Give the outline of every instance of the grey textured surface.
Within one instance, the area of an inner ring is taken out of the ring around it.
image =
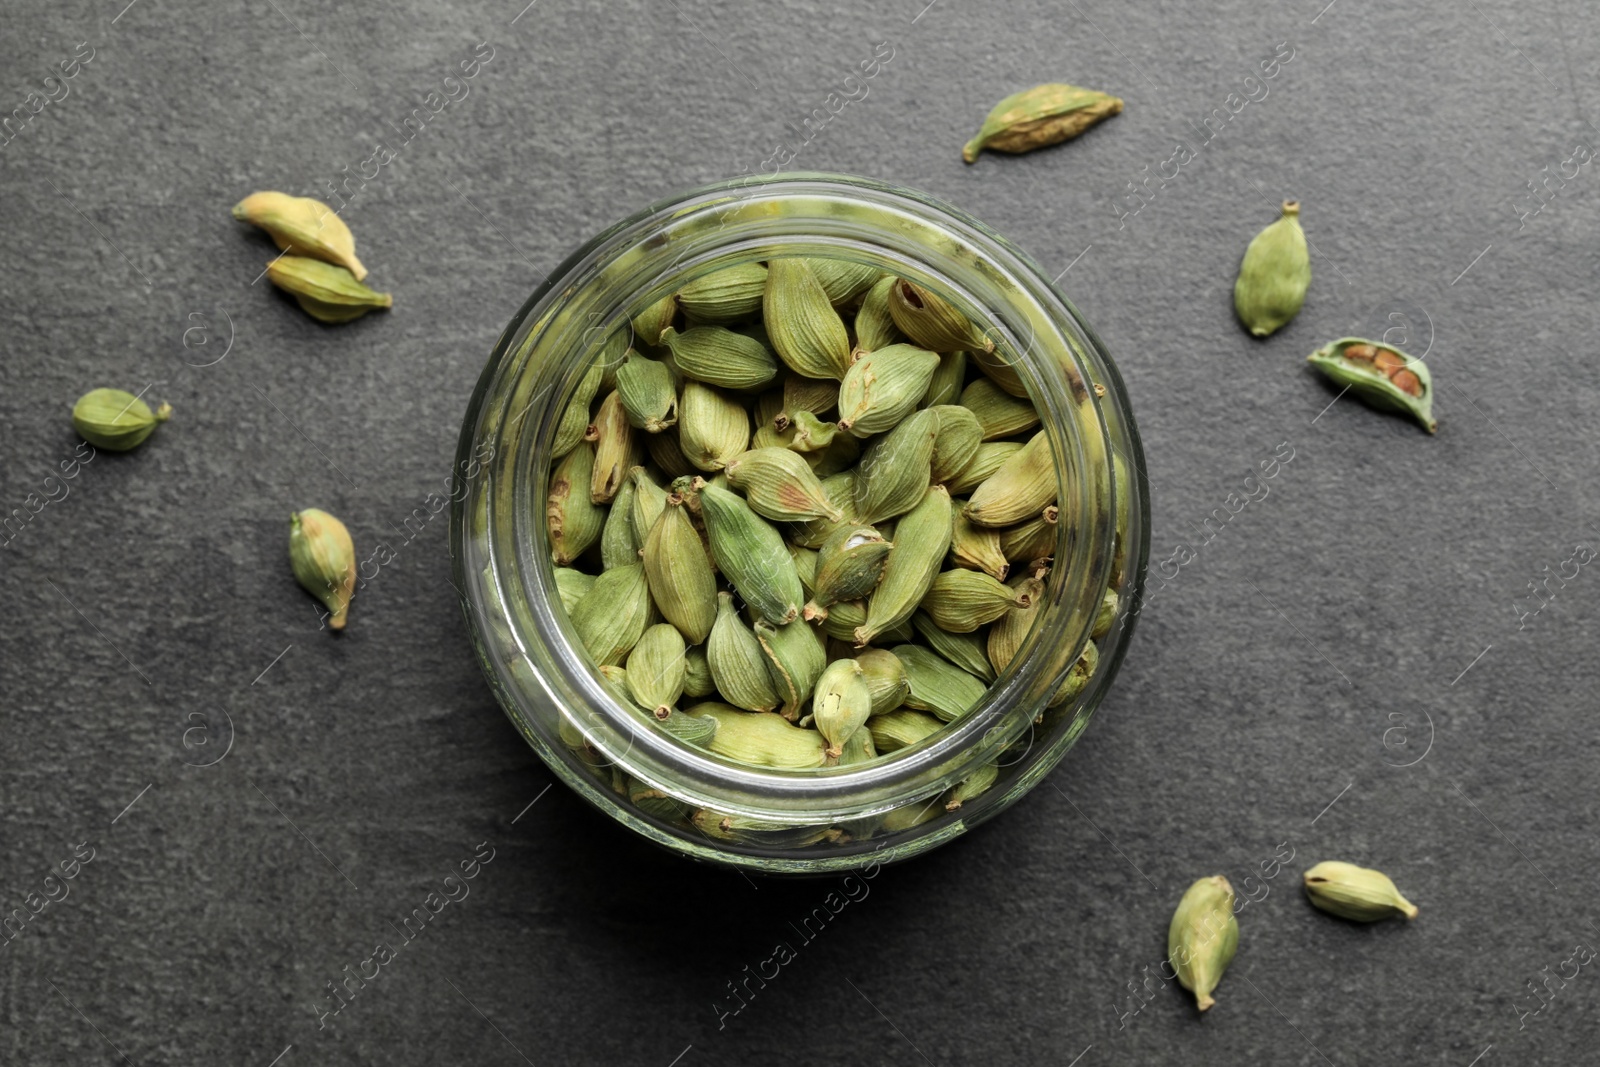
[[[1595,141],[1600,22],[1583,0],[1249,3],[844,4],[487,2],[376,5],[20,2],[8,6],[0,51],[6,114],[86,40],[95,54],[1,151],[0,503],[9,515],[75,450],[69,405],[90,386],[147,387],[177,413],[140,452],[96,457],[0,553],[0,900],[10,913],[84,842],[94,858],[0,950],[0,1062],[11,1063],[840,1063],[1573,1063],[1592,1057],[1600,981],[1567,959],[1594,942],[1596,607],[1593,568],[1549,580],[1595,533],[1598,165],[1561,164]],[[756,167],[883,40],[895,53],[869,90],[800,149],[793,166],[867,174],[943,196],[1013,237],[1054,273],[1119,359],[1141,421],[1154,493],[1154,564],[1171,554],[1284,441],[1295,458],[1150,604],[1119,682],[1083,743],[1044,787],[970,838],[883,875],[809,944],[789,927],[821,902],[826,884],[756,884],[655,853],[550,783],[479,680],[450,585],[443,515],[406,543],[396,528],[446,480],[464,404],[498,331],[547,270],[601,226],[661,195]],[[483,40],[494,57],[350,205],[361,254],[396,309],[335,330],[313,324],[256,277],[273,250],[226,211],[256,187],[312,193],[357,164]],[[1190,879],[1221,871],[1259,898],[1242,912],[1242,949],[1207,1018],[1154,977],[1171,908]],[[958,149],[998,96],[1049,79],[1105,88],[1128,100],[1124,115],[1059,149],[962,166]],[[1385,332],[1431,363],[1440,386],[1438,437],[1335,396],[1301,362],[1328,338]],[[1244,244],[1289,194],[1302,199],[1316,281],[1300,319],[1264,343],[1232,322],[1229,287]],[[334,640],[286,571],[286,517],[312,503],[344,515],[360,545],[398,547]],[[1386,868],[1423,910],[1416,924],[1359,928],[1313,913],[1294,884],[1303,867],[1333,856]],[[475,880],[338,1015],[318,1020],[329,982],[363,962],[481,841],[494,852]],[[1152,174],[1282,41],[1294,55],[1171,180],[1117,209],[1126,184]],[[784,940],[799,954],[737,1015],[727,988]],[[1556,595],[1534,616],[1530,580]]]

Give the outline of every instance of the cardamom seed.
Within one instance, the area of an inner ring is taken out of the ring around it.
[[[989,684],[995,681],[995,672],[987,656],[984,643],[975,632],[954,632],[941,628],[925,611],[918,611],[911,617],[913,626],[931,648],[951,664]]]
[[[767,279],[767,267],[758,263],[742,263],[714,271],[686,285],[677,293],[677,303],[692,320],[703,323],[730,323],[760,312]]]
[[[833,305],[844,304],[868,290],[882,275],[880,269],[874,266],[843,259],[814,257],[804,259]]]
[[[675,295],[670,294],[649,305],[633,319],[631,323],[635,336],[642,342],[651,346],[660,346],[662,335],[673,323],[677,310],[677,304]]]
[[[980,378],[967,385],[961,393],[959,403],[975,416],[980,425],[984,442],[1019,434],[1039,425],[1040,418],[1036,408],[1030,401],[1011,396],[989,379]]]
[[[850,365],[851,351],[848,332],[823,287],[804,260],[796,258],[780,258],[769,261],[767,285],[763,300],[764,323],[778,357],[794,372],[806,377],[841,379]]]
[[[982,699],[988,688],[983,680],[961,669],[927,648],[911,644],[895,646],[890,651],[903,663],[908,678],[909,690],[904,700],[904,707],[927,712],[946,722],[955,720],[972,710]]]
[[[754,632],[768,660],[769,671],[781,703],[779,711],[786,719],[797,720],[827,662],[824,646],[817,633],[804,621],[797,620],[785,625],[775,625],[763,618],[755,621]]]
[[[552,473],[547,500],[546,522],[554,563],[559,566],[570,565],[600,537],[606,512],[592,501],[589,491],[594,464],[594,449],[588,442],[581,442],[559,461]]]
[[[876,525],[879,521],[901,515],[920,502],[931,484],[931,458],[940,420],[937,414],[924,410],[912,414],[887,434],[873,441],[867,448],[857,469],[855,492],[857,516],[864,522]]]
[[[390,308],[393,302],[391,294],[376,292],[362,284],[349,269],[306,256],[284,255],[268,264],[266,273],[272,283],[292,296],[306,313],[321,322],[331,324],[344,323],[360,317],[376,308]]]
[[[873,527],[860,525],[841,525],[823,543],[818,555],[812,598],[804,607],[804,617],[809,620],[825,617],[829,606],[840,601],[861,599],[871,593],[878,583],[893,545],[885,540]]]
[[[1432,413],[1433,392],[1430,373],[1423,361],[1406,355],[1391,347],[1359,338],[1348,337],[1326,344],[1307,358],[1313,367],[1335,382],[1348,388],[1359,398],[1373,407],[1407,413],[1430,433],[1436,433],[1438,423]]]
[[[932,486],[925,491],[922,500],[897,523],[895,546],[888,558],[880,583],[869,599],[867,621],[854,632],[854,639],[859,648],[871,643],[874,638],[909,619],[939,574],[939,565],[949,546],[952,506],[948,493],[941,486]]]
[[[973,163],[984,148],[1015,154],[1059,143],[1077,136],[1094,125],[1121,112],[1125,103],[1121,99],[1099,92],[1066,84],[1053,83],[1040,85],[1005,98],[991,110],[977,135],[962,148],[964,162]]]
[[[1237,316],[1255,337],[1265,337],[1290,322],[1302,307],[1311,279],[1311,273],[1307,243],[1299,220],[1300,206],[1297,200],[1285,200],[1281,217],[1257,234],[1247,247],[1235,285],[1234,300]]]
[[[745,407],[730,395],[691,379],[684,383],[679,412],[678,441],[684,455],[695,468],[708,472],[720,471],[730,459],[747,449],[750,435],[750,417]]]
[[[909,690],[909,680],[903,663],[889,650],[877,648],[869,648],[855,653],[855,660],[860,667],[871,698],[871,715],[878,715],[901,706]]]
[[[551,446],[553,456],[558,458],[566,455],[582,441],[590,423],[590,414],[593,401],[599,390],[603,376],[603,366],[597,363],[591,365],[580,379],[572,395],[568,400],[556,429]]]
[[[353,235],[341,217],[326,205],[312,198],[296,197],[279,192],[263,191],[250,194],[233,207],[232,216],[237,220],[250,223],[266,231],[281,251],[324,261],[347,269],[358,282],[369,274],[356,256]]]
[[[1009,458],[1021,450],[1023,446],[1017,442],[1000,441],[981,443],[972,460],[956,476],[945,483],[953,497],[968,494],[989,477],[1000,469]]]
[[[940,405],[956,405],[965,382],[967,354],[964,350],[940,354],[940,363],[931,380],[920,406],[925,408]]]
[[[620,665],[651,621],[652,607],[643,565],[635,563],[605,570],[597,579],[591,592],[580,601],[570,619],[581,643],[598,665]]]
[[[951,812],[959,810],[965,802],[974,799],[992,787],[998,777],[999,767],[998,762],[991,762],[984,765],[959,783],[946,794],[945,810]]]
[[[976,570],[956,569],[937,574],[919,605],[939,627],[953,632],[962,633],[971,632],[1005,614],[1011,606],[1029,606],[1039,591],[1037,587],[1026,584],[1015,590],[990,575]]]
[[[968,318],[947,301],[930,290],[905,279],[899,279],[889,292],[888,306],[895,325],[916,345],[935,352],[993,350],[994,342]]]
[[[857,349],[863,351],[874,351],[901,342],[904,336],[894,322],[889,306],[890,291],[897,279],[890,275],[882,275],[869,289],[863,299],[854,319]]]
[[[765,619],[779,626],[797,619],[804,598],[795,566],[781,534],[753,511],[744,500],[732,492],[707,484],[700,489],[699,497],[713,560],[743,598]]]
[[[1360,922],[1371,922],[1399,916],[1411,920],[1416,918],[1419,909],[1400,893],[1391,879],[1379,871],[1337,861],[1324,861],[1304,873],[1304,885],[1308,898],[1317,908],[1340,917]]]
[[[827,743],[825,755],[836,759],[841,756],[844,744],[866,723],[872,709],[872,696],[859,663],[853,659],[840,659],[827,665],[817,680],[812,702],[813,724]]]
[[[1001,530],[974,525],[961,511],[957,510],[952,515],[952,534],[948,560],[957,567],[981,572],[995,580],[1004,581],[1009,570],[1009,562],[1002,548]]]
[[[777,360],[762,342],[720,326],[709,325],[690,328],[680,333],[670,327],[662,333],[662,343],[670,352],[679,371],[686,376],[713,386],[737,390],[757,390],[775,380],[778,374]]]
[[[945,725],[942,721],[928,714],[905,707],[901,707],[871,716],[867,725],[875,747],[881,755],[916,744],[941,731]]]
[[[830,500],[824,487],[805,460],[797,453],[784,448],[766,447],[743,452],[729,461],[724,470],[730,485],[744,493],[749,506],[758,514],[774,521],[799,522],[820,518],[835,522],[843,521],[843,512]]]
[[[292,570],[299,584],[324,604],[330,613],[327,624],[332,631],[345,628],[356,579],[355,551],[349,532],[340,520],[324,511],[312,508],[292,514],[289,547]]]
[[[1040,512],[1047,506],[1055,502],[1058,486],[1055,458],[1047,436],[1042,432],[1036,434],[996,472],[974,490],[963,512],[971,521],[982,526],[1003,527],[1015,524]]]
[[[1239,929],[1233,908],[1235,897],[1233,888],[1225,877],[1218,875],[1194,881],[1185,892],[1170,923],[1168,937],[1169,961],[1181,985],[1194,993],[1199,1011],[1207,1011],[1215,1002],[1212,995],[1237,950]]]
[[[632,428],[623,409],[619,393],[613,390],[603,399],[594,420],[585,436],[595,442],[595,457],[590,486],[591,500],[596,504],[607,504],[613,499],[631,469],[639,465],[640,451]]]
[[[801,769],[823,766],[825,742],[817,731],[795,726],[781,716],[768,712],[748,712],[717,702],[706,702],[690,708],[685,713],[693,717],[713,719],[718,725],[707,747],[713,752],[739,762],[756,766],[786,769]]]
[[[616,395],[630,425],[649,434],[657,434],[676,424],[678,416],[678,399],[672,373],[665,363],[650,359],[635,352],[630,354],[616,372]]]
[[[845,373],[838,391],[839,426],[858,437],[866,437],[891,430],[913,411],[926,392],[940,359],[935,353],[909,345],[892,345],[860,356]]]
[[[145,402],[135,395],[119,389],[99,388],[86,393],[76,401],[72,414],[74,429],[83,439],[96,448],[120,452],[131,450],[144,442],[159,424],[170,419],[172,407],[164,402],[153,413]]]
[[[717,616],[717,586],[712,564],[700,535],[683,506],[683,498],[677,494],[668,495],[662,512],[646,535],[642,548],[643,565],[652,600],[664,616],[690,643],[699,644],[707,639]]]
[[[717,619],[706,642],[706,655],[711,675],[723,700],[747,711],[767,712],[776,710],[781,702],[770,672],[766,655],[754,633],[738,614],[732,593],[722,592],[718,594]]]

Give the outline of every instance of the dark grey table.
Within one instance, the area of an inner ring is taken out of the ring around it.
[[[0,558],[0,912],[0,1061],[9,1064],[1030,1063],[1542,1064],[1592,1060],[1600,982],[1593,967],[1597,728],[1595,524],[1597,268],[1600,21],[1581,0],[1247,3],[818,4],[490,2],[369,4],[21,1],[5,12],[0,285],[0,510],[13,517]],[[751,881],[654,852],[559,788],[507,724],[478,675],[448,576],[446,517],[412,518],[445,485],[466,400],[498,331],[547,271],[604,224],[664,194],[758,167],[786,142],[796,167],[861,173],[933,192],[1012,235],[1054,274],[1118,357],[1141,422],[1154,496],[1153,567],[1188,543],[1199,557],[1158,584],[1117,685],[1082,744],[1033,796],[965,840],[883,875],[808,942],[792,931],[832,887]],[[313,194],[358,173],[381,141],[394,151],[345,212],[392,311],[337,330],[315,325],[259,278],[272,246],[228,217],[230,204],[258,187]],[[999,96],[1050,79],[1107,89],[1128,100],[1125,114],[1061,149],[963,166],[958,149]],[[1207,1017],[1156,976],[1172,907],[1190,880],[1220,871],[1248,893],[1240,953]],[[1439,436],[1337,396],[1302,363],[1313,347],[1344,334],[1381,335],[1430,361],[1439,382]],[[1229,290],[1242,248],[1288,195],[1302,199],[1316,280],[1300,319],[1264,343],[1233,323]],[[287,515],[314,504],[346,517],[361,547],[394,550],[334,640],[286,571]],[[1388,869],[1422,909],[1418,922],[1356,928],[1310,910],[1295,883],[1305,866],[1336,856]],[[98,384],[145,390],[177,411],[146,447],[49,479],[75,453],[71,401]],[[882,42],[893,55],[859,98],[808,137],[800,124]],[[409,941],[401,922],[477,854],[476,875]],[[740,1008],[730,991],[783,940],[797,956]],[[1280,448],[1293,453],[1263,497],[1231,513],[1247,475]],[[335,1015],[331,983],[377,969]]]

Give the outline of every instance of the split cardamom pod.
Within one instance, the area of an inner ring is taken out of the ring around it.
[[[1239,929],[1233,908],[1235,897],[1233,888],[1225,877],[1218,875],[1195,881],[1185,892],[1170,923],[1168,937],[1169,961],[1181,985],[1194,993],[1199,1011],[1207,1011],[1216,1002],[1212,995],[1237,950]]]
[[[330,613],[326,624],[332,630],[341,630],[345,627],[357,576],[354,546],[348,530],[340,520],[324,511],[312,508],[291,515],[290,559],[293,572],[299,584],[324,604]]]
[[[1234,288],[1234,303],[1238,317],[1254,336],[1265,337],[1290,322],[1302,307],[1311,279],[1308,246],[1299,220],[1300,206],[1298,201],[1288,200],[1283,203],[1281,217],[1257,234],[1247,247]]]
[[[363,284],[346,268],[305,256],[285,255],[269,263],[266,275],[274,285],[290,294],[307,314],[323,323],[336,324],[352,321],[375,309],[392,307],[392,294],[376,292]]]
[[[1324,861],[1304,873],[1305,892],[1313,905],[1331,914],[1358,922],[1372,922],[1394,917],[1416,918],[1419,909],[1403,896],[1389,877],[1378,871],[1339,861]]]
[[[1430,433],[1436,433],[1438,423],[1432,413],[1433,392],[1430,372],[1422,360],[1408,356],[1394,348],[1359,338],[1346,337],[1325,345],[1307,358],[1313,367],[1335,382],[1347,387],[1359,398],[1370,405],[1381,409],[1399,411],[1409,415]]]
[[[122,390],[110,388],[98,388],[86,393],[75,402],[72,414],[74,430],[94,448],[120,452],[132,450],[144,442],[159,424],[168,420],[172,412],[171,405],[163,403],[153,412],[141,398]]]
[[[581,439],[577,446],[560,459],[552,473],[547,500],[546,520],[554,564],[562,567],[570,565],[600,537],[607,513],[591,500],[590,487],[594,465],[594,447]]]
[[[893,545],[871,526],[857,525],[841,525],[823,543],[819,551],[812,584],[813,595],[804,608],[804,617],[809,620],[826,616],[828,607],[840,601],[856,600],[868,596],[878,584]]]
[[[984,148],[1016,154],[1059,143],[1077,136],[1100,121],[1120,113],[1125,105],[1121,99],[1099,92],[1065,84],[1054,83],[1040,85],[1005,98],[991,110],[976,136],[962,148],[962,159],[972,164]]]

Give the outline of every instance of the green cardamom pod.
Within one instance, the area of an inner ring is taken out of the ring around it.
[[[790,444],[791,449],[801,452],[816,475],[823,479],[843,471],[853,470],[861,456],[862,448],[858,439],[847,433],[839,431],[836,423],[821,423],[813,416],[801,412],[795,424],[795,438]],[[821,441],[827,442],[819,451],[815,446]]]
[[[878,715],[901,706],[909,690],[909,680],[903,663],[889,650],[877,648],[868,648],[855,653],[855,660],[860,667],[871,698],[871,715]]]
[[[1033,597],[1026,603],[1014,603],[989,629],[986,641],[988,658],[996,673],[1003,672],[1015,658],[1038,618],[1042,597]],[[1025,583],[1036,580],[1041,582],[1046,568],[1038,567],[1031,572],[1015,576],[1009,584],[1013,589],[1020,590]]]
[[[866,437],[891,430],[913,411],[926,392],[940,359],[935,353],[909,345],[892,345],[860,356],[846,372],[839,387],[838,402],[840,413],[838,425],[858,437]]]
[[[1086,644],[1079,658],[1070,670],[1066,679],[1047,704],[1047,708],[1058,708],[1076,697],[1083,691],[1098,665],[1099,653],[1097,645],[1092,640]]]
[[[960,510],[953,513],[951,543],[948,560],[958,567],[981,572],[996,580],[1005,581],[1009,570],[1009,560],[1002,549],[1001,530],[974,525]]]
[[[564,610],[570,615],[577,605],[592,589],[595,582],[595,577],[570,567],[559,566],[554,569],[555,584]]]
[[[1053,83],[1041,85],[1006,97],[992,109],[976,136],[962,148],[964,162],[973,163],[984,148],[1015,154],[1059,143],[1077,136],[1100,121],[1120,113],[1125,105],[1121,99],[1099,92],[1066,84]]]
[[[937,625],[952,632],[971,632],[1003,615],[1011,606],[1028,606],[1039,590],[1027,585],[1015,590],[988,574],[976,570],[956,569],[937,574],[920,606]]]
[[[684,691],[686,645],[683,636],[675,625],[663,623],[647,627],[626,658],[626,685],[631,696],[639,705],[651,711],[659,719],[665,719],[674,707]]]
[[[331,324],[344,323],[360,317],[376,308],[390,308],[393,302],[391,294],[376,292],[362,284],[348,268],[305,256],[283,255],[267,266],[267,276],[274,285],[290,294],[307,314],[321,322]]]
[[[704,647],[692,647],[685,654],[685,667],[684,694],[689,697],[698,699],[710,696],[717,691],[715,681],[710,671],[708,655]]]
[[[1006,559],[1016,564],[1025,564],[1039,559],[1053,557],[1058,546],[1059,507],[1051,504],[1036,516],[1014,526],[1009,526],[999,530],[1001,551]]]
[[[824,842],[838,842],[844,838],[842,832],[832,827],[821,825],[802,826],[701,809],[692,815],[690,821],[705,836],[716,839],[763,846],[774,849],[797,849]]]
[[[1237,950],[1239,928],[1234,913],[1235,892],[1225,877],[1219,875],[1197,880],[1185,892],[1170,923],[1168,938],[1169,961],[1181,985],[1195,994],[1199,1011],[1207,1011],[1215,1002],[1212,995]]]
[[[330,263],[347,269],[358,282],[369,274],[356,256],[353,235],[344,221],[330,207],[312,198],[296,197],[279,192],[261,191],[246,197],[232,208],[232,216],[237,220],[250,223],[267,232],[280,250]]]
[[[839,424],[821,421],[814,413],[800,409],[795,414],[789,429],[782,432],[789,437],[784,447],[807,457],[807,463],[811,462],[812,454],[827,451],[840,437],[841,429]]]
[[[982,526],[1005,527],[1022,521],[1040,512],[1055,501],[1058,488],[1058,477],[1054,455],[1047,436],[1042,431],[1033,437],[996,472],[975,489],[963,511],[971,521]]]
[[[922,500],[931,483],[931,459],[939,422],[938,414],[925,410],[914,413],[888,433],[873,441],[866,450],[857,469],[855,492],[857,513],[862,522],[875,525],[882,520],[902,515]]]
[[[975,676],[990,684],[994,683],[996,675],[987,655],[984,641],[974,632],[954,632],[941,628],[926,612],[918,611],[912,617],[913,626],[931,648],[946,660],[967,673]]]
[[[694,475],[698,469],[689,460],[681,448],[678,432],[674,429],[658,434],[646,434],[644,443],[652,463],[668,478]]]
[[[968,318],[947,301],[930,290],[904,279],[899,279],[889,292],[889,309],[896,326],[916,345],[935,352],[993,350],[994,342]]]
[[[767,447],[743,452],[728,462],[724,469],[730,485],[744,493],[749,506],[758,514],[774,521],[799,522],[820,518],[837,522],[843,520],[843,512],[830,500],[824,487],[803,457],[785,448]]]
[[[1336,383],[1344,386],[1366,403],[1380,409],[1399,411],[1409,415],[1430,433],[1436,433],[1438,423],[1432,413],[1433,392],[1430,373],[1423,361],[1406,355],[1391,347],[1359,338],[1347,337],[1327,344],[1307,358],[1314,367]]]
[[[756,621],[754,631],[768,660],[769,671],[781,702],[780,713],[790,721],[798,719],[827,663],[824,645],[818,634],[805,622],[797,620],[786,625],[775,625],[763,618]]]
[[[971,711],[982,699],[988,688],[983,680],[961,669],[929,649],[919,645],[899,645],[890,650],[903,664],[907,673],[909,690],[904,700],[904,707],[927,712],[946,722],[952,721]]]
[[[632,468],[639,465],[640,449],[633,430],[623,409],[618,391],[612,391],[602,401],[594,420],[585,436],[595,442],[595,457],[590,486],[591,500],[596,504],[607,504],[613,499]]]
[[[844,304],[868,290],[882,275],[880,269],[874,266],[842,259],[814,257],[804,259],[833,305]]]
[[[1419,909],[1401,894],[1391,879],[1379,871],[1337,861],[1324,861],[1304,873],[1304,886],[1309,899],[1317,908],[1340,917],[1360,922],[1370,922],[1400,916],[1408,920],[1415,919]]]
[[[676,424],[678,415],[677,391],[671,371],[666,364],[631,352],[626,360],[616,371],[616,393],[630,426],[650,434],[657,434]]]
[[[904,341],[904,336],[895,324],[889,306],[890,292],[897,279],[890,275],[882,275],[869,289],[863,299],[854,319],[857,349],[863,351],[874,351]]]
[[[677,293],[677,303],[691,319],[703,323],[729,323],[760,312],[767,279],[767,267],[758,263],[741,263],[714,271],[690,283]]]
[[[845,516],[844,522],[836,522],[825,517],[789,526],[790,541],[802,547],[818,549],[841,524],[855,524],[856,503],[855,494],[856,477],[854,470],[846,470],[822,478],[821,483],[828,498]]]
[[[939,565],[947,551],[950,539],[952,506],[949,495],[942,487],[932,486],[925,491],[922,500],[897,523],[894,544],[878,586],[869,599],[867,621],[853,633],[856,644],[860,648],[872,642],[875,637],[907,621],[923,599],[939,573]]]
[[[999,350],[987,352],[980,350],[972,352],[973,361],[986,377],[1003,391],[1014,397],[1028,399],[1030,395],[1013,356]]]
[[[1021,450],[1023,446],[1019,443],[1005,441],[981,443],[972,460],[955,477],[944,483],[953,496],[967,495],[989,477],[998,471],[1009,458]]]
[[[603,366],[597,363],[591,365],[580,379],[572,395],[568,400],[556,429],[551,447],[553,455],[558,458],[566,455],[583,440],[590,422],[590,414],[593,401],[599,390],[603,376]]]
[[[1090,637],[1096,641],[1108,633],[1115,621],[1120,601],[1119,595],[1115,589],[1107,589],[1103,595],[1102,602],[1091,631]]]
[[[839,756],[827,761],[834,765],[849,766],[867,763],[876,758],[878,753],[872,739],[870,729],[858,729],[843,743]]]
[[[809,620],[825,617],[829,606],[840,601],[858,600],[869,595],[879,582],[893,545],[871,526],[857,525],[842,525],[831,534],[819,549],[812,598],[804,607],[804,617]]]
[[[593,589],[577,606],[570,619],[581,642],[597,664],[620,665],[650,623],[651,602],[643,565],[635,563],[605,570],[597,579]]]
[[[645,467],[639,466],[629,472],[629,480],[635,488],[631,500],[631,512],[632,524],[640,539],[640,547],[665,507],[668,495],[667,490],[658,485]]]
[[[158,424],[170,419],[172,408],[163,402],[153,413],[141,398],[120,389],[99,388],[85,394],[75,402],[72,414],[74,429],[86,441],[95,448],[121,452],[130,450],[145,442]]]
[[[990,762],[981,767],[950,790],[945,797],[945,810],[951,812],[959,810],[965,802],[974,799],[992,787],[998,777],[999,769],[998,762]]]
[[[767,285],[763,300],[764,323],[778,357],[794,372],[806,377],[841,379],[850,364],[851,353],[848,332],[824,289],[804,260],[795,257],[769,260]]]
[[[661,790],[649,786],[629,776],[627,783],[629,801],[642,813],[672,824],[680,822],[688,815],[689,805]],[[704,735],[709,739],[714,727]],[[698,724],[702,721],[690,719]]]
[[[772,425],[778,432],[787,429],[801,411],[815,416],[821,416],[837,406],[839,385],[831,379],[813,379],[790,373],[784,379],[779,411],[773,416]]]
[[[694,380],[684,382],[679,411],[678,440],[684,455],[695,468],[708,472],[720,471],[730,459],[747,449],[750,435],[750,416],[745,407],[734,397]]]
[[[589,443],[581,442],[563,457],[553,470],[547,500],[547,530],[551,545],[553,562],[558,566],[570,565],[600,537],[607,512],[591,500],[590,491],[594,461],[594,449]]]
[[[877,751],[881,754],[892,752],[915,744],[941,731],[945,725],[942,721],[928,714],[905,707],[900,707],[872,716],[868,721],[868,728]]]
[[[1299,220],[1300,206],[1298,200],[1283,201],[1281,217],[1257,234],[1247,247],[1234,288],[1235,309],[1240,321],[1257,337],[1268,336],[1292,320],[1302,307],[1311,279],[1311,273],[1307,243]]]
[[[689,643],[698,644],[707,639],[717,615],[717,584],[712,564],[700,535],[686,511],[681,495],[668,495],[662,512],[645,536],[642,547],[643,564],[651,598],[666,619],[678,629]]]
[[[765,619],[779,626],[797,619],[804,596],[793,559],[781,534],[754,511],[746,501],[734,493],[706,483],[699,491],[699,499],[713,559],[743,599]]]
[[[763,343],[755,339],[720,326],[708,325],[690,328],[681,333],[669,327],[662,335],[662,343],[670,352],[679,371],[686,376],[713,386],[737,390],[757,390],[777,379],[778,361]]]
[[[770,672],[766,655],[752,630],[740,616],[731,593],[722,591],[718,596],[717,619],[706,642],[705,650],[710,673],[723,700],[747,711],[767,712],[776,710],[781,702]]]
[[[942,405],[957,405],[965,380],[967,354],[964,350],[940,354],[940,363],[930,381],[927,391],[922,399],[920,406],[925,408]]]
[[[962,392],[958,402],[975,416],[981,427],[983,441],[990,441],[1019,434],[1039,425],[1040,418],[1036,408],[1030,401],[1011,396],[989,379],[980,378],[967,385]]]
[[[827,615],[820,619],[821,631],[835,640],[853,645],[857,629],[866,625],[868,615],[867,600],[839,602],[829,607]],[[895,624],[876,635],[886,642],[906,642],[914,639],[913,629],[908,620]]]
[[[840,659],[827,665],[817,680],[812,702],[813,725],[827,742],[825,756],[840,758],[844,743],[864,726],[871,712],[872,698],[861,666],[853,659]]]
[[[817,550],[809,549],[792,543],[788,546],[790,555],[796,566],[796,570],[801,582],[802,589],[809,598],[814,592],[815,577],[819,554]]]
[[[600,549],[602,569],[638,562],[641,539],[637,534],[633,519],[632,501],[636,491],[634,480],[625,477],[606,515],[600,539]]]
[[[713,752],[744,764],[785,769],[801,769],[823,766],[825,743],[818,731],[796,727],[778,714],[743,711],[725,704],[709,702],[690,707],[686,713],[692,717],[713,719],[718,725],[707,747]]]
[[[292,570],[299,584],[324,604],[330,613],[327,624],[331,630],[342,630],[346,624],[357,575],[353,543],[345,524],[330,514],[315,508],[303,510],[291,516],[290,555]]]
[[[940,404],[924,408],[938,417],[938,428],[931,458],[930,477],[935,484],[947,484],[972,462],[983,442],[983,428],[975,414],[964,406]]]
[[[633,318],[631,323],[635,336],[643,343],[652,346],[660,346],[662,334],[672,325],[677,311],[676,297],[670,294],[654,302]]]

